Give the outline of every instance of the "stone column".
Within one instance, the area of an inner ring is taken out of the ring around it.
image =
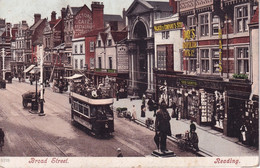
[[[150,53],[148,50],[147,57],[147,68],[148,82],[148,88],[146,89],[150,90],[151,88],[151,78],[150,74],[151,76],[150,70],[151,66],[150,65]]]
[[[131,56],[131,85],[133,89],[134,85],[134,80],[135,76],[134,69],[134,55],[132,51]]]
[[[154,84],[154,74],[153,70],[154,66],[154,56],[152,51],[151,56],[151,91],[152,89],[155,93],[154,87],[155,89]]]

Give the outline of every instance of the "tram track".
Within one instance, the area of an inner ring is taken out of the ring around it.
[[[1,110],[4,115],[8,120],[13,122],[17,124],[17,129],[19,129],[18,133],[23,134],[25,139],[27,140],[25,141],[31,145],[29,146],[35,146],[36,143],[37,145],[37,147],[33,147],[39,149],[48,156],[49,154],[49,152],[45,150],[44,145],[39,143],[39,139],[35,138],[32,136],[30,134],[27,129],[23,130],[21,129],[27,125],[28,128],[28,125],[33,127],[33,130],[39,134],[41,131],[32,121],[25,116],[22,112],[26,111],[24,110],[20,110],[17,107],[13,106],[16,110],[16,114],[17,112],[19,116],[21,119],[21,115],[23,119],[21,120],[22,119],[17,120],[8,116],[8,112],[2,108]],[[67,157],[66,156],[68,155],[48,136],[44,135],[41,134],[40,137],[44,136],[52,145],[50,146],[52,146],[58,150],[61,154],[61,156]],[[10,90],[11,94],[12,92],[14,96],[18,94],[23,92],[22,91],[13,87],[11,87]],[[10,97],[5,97],[5,101],[8,102],[13,102]],[[15,103],[17,103],[16,101]],[[9,92],[9,89],[8,90]],[[21,105],[22,107],[22,104]]]

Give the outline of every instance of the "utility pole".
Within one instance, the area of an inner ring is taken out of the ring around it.
[[[40,46],[40,54],[39,52],[40,56],[40,91],[41,89],[40,98],[40,111],[39,116],[43,116],[45,115],[44,112],[43,108],[44,102],[44,92],[43,88],[44,90],[43,85],[43,55],[42,46]]]

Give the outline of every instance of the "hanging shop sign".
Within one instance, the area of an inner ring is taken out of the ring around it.
[[[183,23],[181,22],[175,22],[167,24],[166,24],[154,26],[154,31],[161,31],[174,29],[178,29],[182,28]]]
[[[222,72],[222,31],[220,28],[218,32],[219,42],[219,72]]]
[[[196,41],[192,41],[196,39],[195,29],[192,29],[188,30],[183,30],[183,37],[184,41],[183,44],[184,56],[189,57],[194,57],[196,54],[197,43]]]

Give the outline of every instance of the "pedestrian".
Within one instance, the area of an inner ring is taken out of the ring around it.
[[[145,94],[143,94],[142,99],[142,105],[145,105],[145,97],[146,99]]]
[[[180,108],[178,106],[176,109],[176,120],[178,120],[179,116],[179,112]]]
[[[190,134],[193,130],[196,131],[196,126],[191,119],[190,124]]]
[[[156,102],[153,103],[154,105],[153,109],[154,111],[153,117],[157,116],[156,115],[156,111],[158,110],[158,106]]]
[[[159,143],[155,143],[158,144],[160,144],[160,148],[161,152],[163,152],[167,151],[166,144],[166,142],[167,136],[171,136],[170,120],[171,119],[169,114],[166,108],[166,104],[162,103],[164,104],[161,104],[160,109],[157,111],[155,123],[155,130],[156,134],[155,137],[159,137]]]
[[[247,128],[245,124],[243,124],[240,129],[241,135],[241,139],[243,144],[246,144],[247,142]]]
[[[120,148],[118,148],[117,151],[118,155],[117,153],[117,157],[123,157],[123,156],[122,152]]]
[[[132,112],[131,116],[133,121],[137,120],[136,119],[136,112],[135,105],[133,105]]]
[[[149,111],[153,111],[154,105],[153,100],[150,98],[152,97],[150,97],[147,104],[148,106]]]
[[[0,149],[2,152],[2,148],[4,145],[4,139],[5,135],[3,130],[2,129],[1,127],[0,129]]]
[[[31,75],[29,79],[30,81],[30,85],[34,84],[33,83],[33,77]]]
[[[175,118],[176,116],[176,106],[175,102],[172,102],[172,116],[170,117]]]
[[[145,117],[146,115],[145,116],[146,109],[145,105],[141,105],[141,117]]]
[[[20,83],[21,81],[21,74],[19,72],[18,77]]]
[[[198,143],[199,141],[197,133],[196,134],[195,130],[192,130],[190,137],[190,141],[192,145],[196,150],[197,151],[199,151]]]
[[[116,95],[116,99],[118,102],[119,98],[119,90],[117,88]]]

